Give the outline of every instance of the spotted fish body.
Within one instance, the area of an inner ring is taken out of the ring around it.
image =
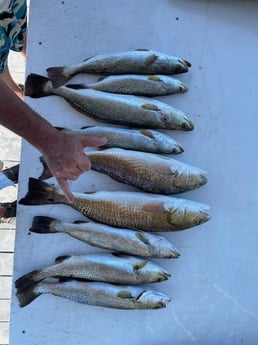
[[[48,76],[54,83],[57,86],[64,84],[75,75],[80,73],[121,74],[172,74],[185,73],[191,65],[189,62],[181,58],[171,55],[152,50],[142,49],[137,49],[139,50],[128,51],[110,54],[105,54],[97,55],[87,59],[83,63],[68,67],[51,67],[47,69]]]
[[[83,127],[81,130],[75,131],[65,129],[66,132],[77,135],[83,137],[91,136],[103,138],[107,138],[107,142],[104,147],[109,148],[115,147],[138,151],[158,153],[170,154],[175,154],[182,153],[183,149],[181,145],[176,142],[171,136],[165,134],[154,130],[148,129],[131,129],[115,127],[101,126],[92,126],[88,127]]]
[[[102,78],[97,81],[93,83],[83,84],[70,84],[65,86],[75,89],[89,88],[101,91],[113,93],[133,95],[153,97],[154,96],[160,96],[173,94],[186,92],[188,88],[184,83],[177,79],[170,76],[162,75],[132,75],[119,75],[109,76]]]
[[[182,193],[199,187],[203,185],[207,182],[206,173],[202,170],[174,159],[149,153],[145,153],[128,150],[116,149],[108,149],[101,151],[89,152],[88,155],[92,165],[92,169],[106,174],[123,183],[131,185],[148,192],[162,194]]]
[[[203,204],[185,199],[175,198],[169,196],[132,192],[125,192],[119,191],[113,192],[101,191],[88,194],[74,193],[75,202],[70,204],[63,193],[58,189],[47,183],[30,177],[29,182],[29,189],[27,195],[19,201],[20,204],[25,205],[54,204],[65,204],[71,206],[89,218],[112,226],[139,229],[150,231],[164,231],[181,230],[201,224],[209,220],[210,216],[207,212],[208,206]]]
[[[157,129],[173,129],[189,131],[194,129],[194,125],[184,112],[160,101],[148,98],[148,99],[142,97],[129,95],[124,95],[109,93],[91,89],[86,89],[74,90],[64,86],[54,88],[52,82],[47,78],[33,74],[27,77],[25,90],[26,96],[37,97],[41,97],[51,95],[56,95],[62,97],[76,109],[86,115],[105,121],[118,124]]]
[[[91,254],[76,256],[63,256],[56,259],[56,264],[42,269],[31,272],[19,278],[15,283],[16,288],[23,288],[29,285],[34,284],[48,277],[60,277],[79,278],[94,281],[100,281],[121,284],[140,284],[149,283],[167,280],[170,275],[167,271],[157,264],[149,260],[122,254],[106,254]]]
[[[65,233],[79,240],[94,246],[131,255],[147,257],[168,258],[178,258],[180,255],[175,246],[164,237],[154,233],[150,233],[138,230],[111,227],[102,223],[91,222],[65,223],[53,218],[42,216],[36,216],[33,220],[30,231],[36,233]]]
[[[20,307],[24,307],[31,303],[36,298],[42,294],[52,294],[52,295],[68,299],[75,302],[95,306],[100,306],[109,308],[126,309],[152,309],[165,308],[170,299],[166,294],[147,287],[135,286],[124,286],[98,282],[89,282],[67,281],[69,282],[55,283],[49,283],[41,282],[26,289],[18,290],[16,294]]]

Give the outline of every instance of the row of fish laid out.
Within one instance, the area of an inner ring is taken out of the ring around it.
[[[210,215],[206,212],[209,208],[207,205],[189,200],[164,195],[139,192],[119,191],[99,191],[92,193],[74,193],[75,200],[73,204],[70,204],[61,190],[52,185],[38,179],[30,178],[26,196],[19,201],[20,204],[25,205],[58,204],[68,205],[78,211],[90,219],[113,226],[125,228],[130,228],[151,231],[164,231],[183,230],[206,222],[210,219]]]
[[[150,289],[151,295],[150,300],[141,300],[139,292],[143,293],[147,289],[142,287],[135,290],[134,285],[146,284],[165,281],[171,276],[169,272],[159,265],[149,260],[122,254],[109,254],[91,254],[76,256],[64,256],[58,257],[53,265],[27,273],[15,281],[15,286],[17,290],[17,296],[21,307],[28,305],[38,295],[45,292],[73,299],[76,294],[78,299],[78,287],[82,296],[77,301],[83,303],[117,308],[142,309],[165,307],[170,298],[162,293]],[[73,282],[75,290],[64,293],[67,288],[67,283],[61,283],[67,279],[87,281],[87,284],[83,283]],[[48,278],[59,278],[61,282],[53,284],[54,283],[40,284],[41,281]],[[127,291],[138,292],[135,301],[132,294],[123,294],[124,289]],[[57,285],[58,292],[63,291],[63,294],[54,292]],[[104,283],[101,285],[95,284],[97,283]],[[115,287],[109,283],[116,284]]]
[[[184,112],[165,103],[154,99],[137,96],[117,94],[100,91],[92,89],[73,89],[66,86],[62,86],[55,88],[51,80],[46,77],[35,74],[30,74],[27,78],[25,84],[25,95],[35,98],[43,97],[51,95],[56,95],[62,97],[73,107],[78,111],[88,116],[91,116],[100,120],[112,123],[141,127],[145,127],[157,129],[170,129],[190,131],[194,129],[194,124]]]
[[[91,162],[91,169],[108,175],[115,180],[138,188],[147,192],[162,194],[174,194],[189,191],[198,188],[207,183],[206,172],[201,169],[184,163],[180,161],[163,156],[150,153],[145,153],[136,151],[113,148],[99,151],[87,152],[87,155]],[[43,172],[39,179],[46,179],[52,176],[51,172],[45,162],[43,156],[40,159],[44,167]]]
[[[136,49],[136,50],[105,54],[100,54],[86,59],[81,63],[73,66],[55,67],[51,67],[47,69],[48,76],[52,81],[55,87],[57,87],[64,84],[74,76],[81,73],[94,74],[114,75],[121,74],[163,74],[167,75],[183,73],[187,72],[191,64],[187,61],[181,58],[171,55],[162,53],[154,50],[144,49]]]
[[[178,154],[183,152],[184,150],[181,144],[180,144],[169,135],[150,129],[136,129],[115,127],[103,126],[87,126],[82,128],[79,130],[74,130],[63,128],[57,127],[58,129],[66,132],[67,133],[81,137],[91,137],[106,138],[107,142],[102,148],[120,148],[139,151],[146,152],[165,154]]]

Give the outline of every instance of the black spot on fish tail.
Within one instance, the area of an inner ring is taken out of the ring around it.
[[[38,98],[48,96],[53,93],[52,92],[52,87],[51,89],[52,84],[50,80],[47,78],[43,76],[36,74],[30,74],[27,78],[25,82],[25,95],[34,98]],[[49,83],[49,87],[45,87],[48,85]]]
[[[37,216],[33,218],[31,228],[28,230],[34,233],[54,233],[59,232],[51,228],[51,224],[55,221],[58,221],[55,219],[50,217],[42,216]]]
[[[28,273],[24,275],[15,281],[15,285],[16,289],[20,289],[21,290],[29,286],[33,285],[42,279],[40,278],[38,278],[38,273],[40,273],[40,270],[35,270],[33,271]]]
[[[53,199],[53,195],[55,191],[55,187],[49,184],[38,179],[33,178],[29,178],[28,191],[28,192],[25,197],[20,200],[18,204],[25,205],[32,205],[49,204],[53,204],[58,203]]]
[[[17,291],[16,295],[19,302],[19,306],[22,307],[24,307],[31,303],[31,302],[39,296],[42,294],[40,293],[35,291],[35,286],[30,286],[29,288],[24,290],[25,291]]]

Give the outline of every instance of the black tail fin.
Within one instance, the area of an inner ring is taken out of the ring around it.
[[[49,204],[53,204],[57,203],[53,198],[56,188],[53,186],[49,184],[38,179],[33,178],[29,178],[28,191],[28,192],[25,197],[20,200],[18,204],[25,205],[34,205]]]
[[[37,216],[33,218],[32,224],[29,230],[30,231],[34,233],[40,233],[38,234],[47,233],[55,233],[59,232],[57,231],[51,226],[53,223],[54,222],[59,222],[57,219],[45,216]]]
[[[18,299],[20,308],[21,307],[24,307],[31,303],[31,302],[39,296],[41,295],[41,293],[36,291],[35,286],[33,285],[28,288],[23,290],[17,291],[16,295]]]
[[[66,83],[71,77],[73,76],[66,72],[66,68],[64,67],[51,67],[47,69],[47,73],[49,78],[52,82],[54,86],[54,87],[58,87]]]
[[[33,271],[28,273],[19,278],[15,281],[15,285],[16,289],[18,289],[22,290],[28,287],[29,286],[34,285],[38,282],[44,278],[42,277],[41,279],[40,275],[38,275],[40,272],[40,270],[35,270]]]
[[[40,180],[44,180],[49,178],[53,176],[43,156],[40,156],[40,162],[41,162],[43,166],[43,170],[40,176],[39,177]]]
[[[53,86],[51,81],[46,77],[36,74],[30,74],[27,78],[25,84],[25,95],[34,98],[38,98],[48,96],[52,94]]]

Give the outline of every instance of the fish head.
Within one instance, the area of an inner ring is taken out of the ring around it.
[[[207,212],[210,207],[204,204],[188,200],[181,199],[176,199],[177,201],[176,203],[172,202],[170,203],[168,202],[165,206],[169,212],[168,213],[168,222],[173,226],[174,230],[181,230],[185,229],[202,224],[208,221],[211,217]]]
[[[134,296],[135,300],[135,303],[139,309],[157,309],[166,307],[166,305],[170,300],[170,298],[165,294],[164,293],[153,290],[146,290],[142,292],[137,296]]]
[[[171,276],[169,272],[159,265],[149,260],[141,259],[140,259],[136,262],[134,262],[133,269],[136,275],[142,277],[142,278],[146,277],[145,280],[149,282],[159,282],[167,280],[170,276]]]
[[[197,167],[188,166],[183,164],[182,163],[182,167],[177,169],[174,174],[175,175],[174,184],[175,187],[178,188],[178,192],[183,192],[186,190],[192,190],[206,184],[208,180],[207,179],[207,173],[203,170]],[[173,166],[172,168],[172,174],[173,172]]]

